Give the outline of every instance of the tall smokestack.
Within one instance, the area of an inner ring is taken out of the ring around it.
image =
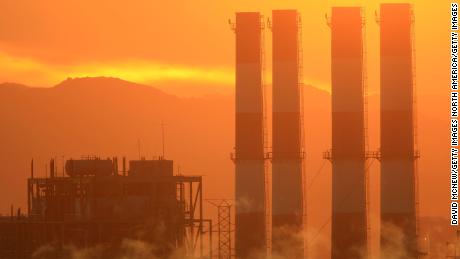
[[[255,253],[263,255],[266,251],[266,213],[265,204],[266,198],[264,147],[264,105],[263,101],[262,62],[263,27],[261,14],[253,12],[236,13],[235,31],[236,35],[236,140],[235,153],[233,157],[236,167],[236,229],[235,234],[236,238],[235,245],[237,258],[251,258]]]
[[[416,203],[417,199],[416,186],[416,160],[418,156],[415,150],[415,144],[413,102],[414,98],[413,47],[412,41],[413,33],[413,23],[412,8],[410,4],[381,4],[380,9],[380,71],[381,101],[381,234],[381,249],[383,258],[385,258],[384,252],[401,245],[407,254],[404,258],[417,258],[417,226]],[[402,244],[395,244],[392,233],[396,230],[401,232],[404,238]]]
[[[364,97],[365,93],[363,53],[363,24],[362,9],[358,7],[333,7],[330,24],[332,33],[331,42],[332,107],[332,152],[330,157],[332,164],[332,226],[331,255],[333,259],[350,258],[367,258],[367,234],[365,152],[366,148],[365,131],[365,114]]]
[[[303,160],[301,95],[300,48],[300,14],[295,10],[274,10],[272,14],[273,20],[272,29],[273,35],[273,110],[272,183],[272,250],[274,255],[279,255],[285,258],[304,258],[303,221]]]

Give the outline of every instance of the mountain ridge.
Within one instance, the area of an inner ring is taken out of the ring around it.
[[[0,84],[0,189],[5,195],[0,195],[0,213],[8,213],[11,204],[25,208],[26,200],[25,184],[30,170],[30,159],[34,159],[36,177],[45,176],[50,157],[56,159],[58,168],[62,168],[62,161],[69,158],[77,158],[83,155],[97,155],[102,157],[125,156],[129,159],[150,158],[162,154],[162,141],[161,124],[165,123],[166,158],[175,160],[175,171],[180,167],[181,173],[204,175],[204,197],[233,199],[234,167],[229,155],[234,146],[234,95],[179,97],[147,85],[138,84],[115,78],[98,77],[69,79],[49,88],[30,87],[15,83]],[[439,139],[449,134],[448,103],[441,97],[422,96],[419,103],[419,142],[422,156],[419,161],[421,215],[445,217],[449,212],[449,203],[444,201],[445,192],[449,187],[449,174],[438,174],[443,171],[448,172],[449,164],[446,159],[449,151]],[[328,92],[314,87],[304,87],[304,113],[306,148],[306,177],[308,183],[325,163],[324,170],[316,179],[308,195],[309,226],[313,229],[324,224],[330,213],[331,187],[330,164],[322,159],[323,152],[331,148],[331,97]],[[369,100],[369,150],[377,150],[379,146],[379,109],[378,96],[371,96]],[[379,169],[377,161],[370,169],[371,204],[378,204]],[[267,130],[270,135],[270,108],[268,104],[267,115]],[[270,103],[270,87],[266,88],[266,100]],[[377,211],[371,211],[371,217],[375,217]]]

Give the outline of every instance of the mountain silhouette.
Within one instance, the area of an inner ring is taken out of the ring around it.
[[[233,198],[234,168],[229,156],[234,147],[234,96],[229,94],[195,97],[178,97],[150,86],[128,82],[115,78],[70,78],[51,88],[40,88],[11,83],[0,84],[0,191],[0,213],[8,213],[11,203],[26,209],[26,179],[30,173],[30,160],[34,158],[35,176],[44,176],[47,172],[47,163],[51,157],[57,160],[58,174],[62,174],[62,160],[87,155],[96,155],[102,157],[125,156],[129,159],[150,158],[162,155],[162,139],[161,124],[165,124],[165,157],[175,161],[175,171],[185,174],[204,175],[204,198]],[[448,203],[439,200],[448,201],[448,150],[443,147],[448,141],[448,104],[442,96],[426,95],[418,98],[418,124],[419,148],[422,156],[418,163],[421,213],[430,216],[445,217],[448,213]],[[308,220],[313,232],[327,221],[330,214],[331,184],[330,164],[322,159],[322,152],[331,147],[331,109],[330,94],[307,84],[303,89],[304,97],[304,118],[305,128],[307,185],[309,190],[307,204],[309,216]],[[368,118],[369,148],[375,150],[379,145],[379,107],[378,96],[369,96]],[[379,165],[375,160],[370,167],[371,207],[371,217],[378,218]],[[270,126],[270,109],[268,108],[267,125]],[[265,97],[270,103],[270,94]],[[322,232],[327,237],[327,229]],[[271,92],[268,85],[266,93]]]
[[[77,158],[83,155],[97,155],[102,157],[123,156],[136,160],[140,155],[147,158],[162,155],[162,143],[161,124],[165,123],[165,154],[167,158],[173,159],[184,173],[205,175],[205,178],[216,176],[216,180],[223,174],[229,176],[232,166],[227,154],[231,152],[233,144],[232,134],[233,130],[233,100],[229,97],[199,98],[180,98],[167,94],[152,87],[112,78],[79,78],[69,79],[51,88],[33,88],[15,84],[6,83],[0,85],[0,142],[2,146],[0,150],[0,163],[2,167],[0,174],[1,203],[0,211],[4,213],[8,211],[9,203],[25,205],[25,181],[29,174],[29,162],[34,157],[36,175],[43,177],[46,173],[46,163],[54,156],[59,164],[64,159]],[[230,186],[223,188],[230,190]]]

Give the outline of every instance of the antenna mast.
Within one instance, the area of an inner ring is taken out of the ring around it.
[[[162,139],[162,158],[165,158],[165,134],[164,127],[165,125],[163,121],[161,123]]]
[[[139,137],[137,143],[138,141],[137,145],[138,143],[138,155],[140,160],[141,158],[141,143]]]

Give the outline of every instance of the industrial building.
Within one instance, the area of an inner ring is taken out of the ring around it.
[[[366,171],[365,166],[366,158],[365,91],[364,47],[363,28],[364,23],[362,9],[358,7],[332,7],[332,14],[329,24],[331,28],[331,71],[332,121],[332,150],[324,155],[332,162],[332,211],[331,258],[335,259],[348,258],[367,258],[367,230]]]
[[[381,146],[381,252],[390,249],[395,246],[391,233],[391,229],[397,229],[401,231],[403,238],[403,248],[407,254],[405,258],[418,258],[417,237],[417,191],[416,160],[419,156],[416,147],[416,135],[414,107],[414,79],[415,73],[413,37],[413,21],[412,6],[408,4],[382,4],[380,8],[380,90],[381,134],[380,138]]]
[[[272,98],[272,108],[273,112],[272,123],[272,153],[271,157],[272,163],[272,253],[286,258],[304,258],[304,235],[303,231],[304,217],[304,204],[303,171],[304,159],[302,107],[302,98],[301,89],[302,85],[301,72],[302,68],[301,41],[301,18],[297,10],[272,10],[272,57],[273,61]]]
[[[119,170],[118,159],[101,159],[93,157],[66,161],[64,173],[58,175],[54,159],[50,160],[48,177],[35,177],[32,161],[30,177],[27,181],[27,191],[28,203],[27,214],[11,209],[11,215],[0,217],[0,258],[31,258],[34,253],[42,247],[47,247],[53,252],[45,258],[64,258],[66,245],[79,248],[106,247],[100,258],[113,258],[120,253],[121,243],[126,239],[142,241],[152,246],[151,254],[163,259],[174,253],[179,253],[183,256],[211,256],[210,251],[203,251],[212,247],[210,236],[205,237],[205,225],[211,227],[211,221],[203,218],[202,192],[203,188],[201,176],[173,175],[173,161],[161,158],[153,160],[131,160],[128,168],[124,157],[122,163],[122,170]]]
[[[235,165],[235,198],[236,202],[235,231],[235,252],[237,258],[249,258],[257,253],[263,256],[267,250],[266,237],[267,233],[266,224],[266,166],[264,150],[265,144],[263,78],[263,23],[261,13],[253,12],[236,13],[236,23],[232,25],[236,35],[236,83],[235,152],[231,154]]]

